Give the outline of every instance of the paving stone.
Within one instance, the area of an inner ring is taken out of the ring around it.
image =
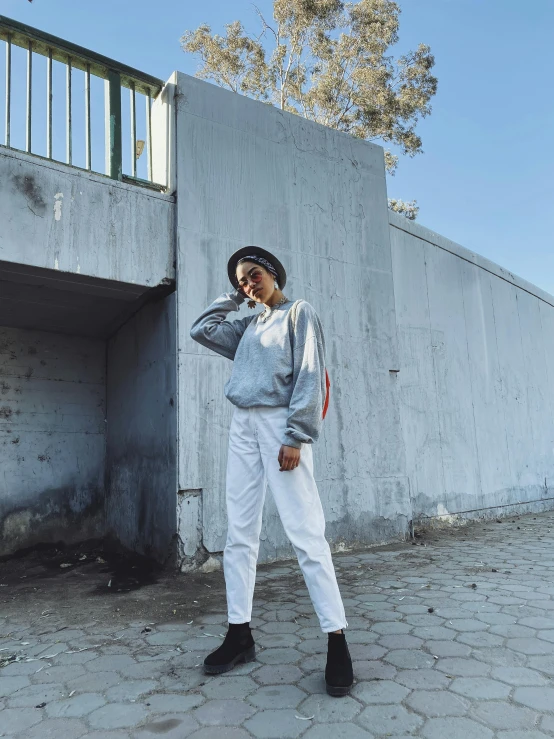
[[[184,739],[192,735],[196,735],[199,725],[192,715],[181,713],[169,713],[162,716],[151,717],[131,734],[132,739],[153,739],[157,736],[163,736],[164,739]],[[218,739],[225,735],[218,730]]]
[[[265,686],[248,696],[248,701],[255,706],[262,709],[296,708],[301,701],[306,698],[306,693],[291,685],[283,686]]]
[[[440,626],[435,627],[417,627],[412,630],[411,634],[425,640],[432,640],[436,641],[445,640],[447,641],[453,639],[453,630]]]
[[[30,685],[30,682],[27,676],[4,677],[0,676],[0,698],[11,696],[22,688]]]
[[[437,660],[436,669],[442,672],[458,677],[485,677],[490,673],[491,669],[487,664],[472,659],[456,658],[447,658]]]
[[[360,682],[354,685],[351,692],[353,696],[364,703],[373,704],[380,704],[399,703],[408,695],[410,691],[394,682],[386,680],[371,682]]]
[[[183,631],[163,631],[158,633],[148,635],[145,640],[149,644],[153,646],[157,646],[178,645],[190,635]]]
[[[431,669],[417,669],[415,670],[402,670],[398,672],[394,679],[398,683],[408,688],[413,689],[421,688],[430,690],[435,689],[446,688],[450,684],[451,680],[442,673]]]
[[[81,720],[69,718],[62,718],[58,719],[46,719],[37,724],[33,725],[24,735],[25,739],[77,739],[83,736],[87,733],[87,727]]]
[[[397,705],[375,705],[367,708],[362,712],[358,718],[359,723],[376,735],[384,735],[388,736],[393,734],[412,733],[416,731],[423,723],[423,719],[415,713],[408,712],[403,706]]]
[[[405,700],[406,704],[415,711],[424,716],[433,717],[458,716],[462,716],[466,714],[470,704],[468,700],[458,695],[453,694],[447,691],[418,690],[411,693]]]
[[[233,727],[219,727],[217,731],[217,739],[251,739],[251,735],[241,728]],[[210,727],[205,727],[186,735],[191,739],[214,739],[213,729]],[[175,739],[181,739],[182,734],[175,736]],[[163,737],[165,739],[169,736],[167,734]],[[141,738],[137,737],[137,739],[143,739]],[[144,739],[148,739],[146,736]]]
[[[492,670],[491,677],[495,679],[500,680],[514,686],[543,686],[549,683],[539,672],[523,667],[497,667]]]
[[[459,633],[457,640],[462,643],[478,648],[489,647],[502,647],[504,642],[503,638],[497,635],[486,632],[465,632],[463,633]]]
[[[520,687],[515,690],[513,696],[513,700],[518,703],[522,704],[540,711],[550,712],[554,710],[554,688],[546,687]]]
[[[296,683],[303,675],[302,671],[295,665],[265,665],[256,670],[251,677],[262,685],[270,685],[286,683]]]
[[[387,621],[383,622],[379,622],[372,624],[371,628],[373,632],[383,635],[409,634],[412,628],[409,624],[396,621]]]
[[[261,634],[256,636],[256,644],[265,649],[267,648],[280,647],[296,647],[300,642],[301,646],[298,648],[304,651],[309,651],[302,648],[305,643],[300,640],[302,639],[295,634]],[[324,648],[326,651],[326,644],[324,644]]]
[[[306,639],[299,645],[298,649],[303,652],[310,655],[316,654],[327,653],[327,639]]]
[[[84,665],[78,665],[48,666],[45,665],[44,669],[32,676],[31,680],[36,684],[67,682],[71,682],[86,674],[87,671]],[[39,668],[35,667],[35,670]]]
[[[550,676],[554,676],[554,655],[547,655],[549,656],[544,656],[528,657],[528,665],[531,669],[538,670],[545,673]]]
[[[509,639],[506,644],[508,648],[527,655],[545,655],[554,653],[554,645],[537,638],[515,638],[513,639]]]
[[[541,729],[546,732],[550,732],[550,734],[554,735],[554,715],[547,715],[543,717],[541,725]]]
[[[113,729],[133,727],[140,723],[145,719],[147,712],[145,708],[137,703],[132,704],[116,703],[112,703],[104,706],[96,710],[89,715],[87,720],[93,728],[102,729]]]
[[[35,724],[41,721],[42,718],[40,710],[28,711],[23,711],[19,709],[12,708],[3,710],[0,715],[1,724],[0,725],[0,735],[12,735],[24,730],[28,729]]]
[[[393,680],[397,673],[397,669],[392,665],[383,664],[381,661],[355,661],[353,664],[353,669],[355,678],[360,681],[383,680]]]
[[[377,644],[366,644],[364,645],[357,645],[355,649],[355,654],[350,655],[357,661],[372,660],[381,659],[388,650]]]
[[[254,708],[243,701],[233,700],[225,700],[217,699],[207,701],[193,711],[194,718],[201,724],[206,724],[219,726],[234,725],[239,725],[256,712]]]
[[[62,685],[58,684],[53,685],[49,684],[47,685],[35,685],[29,686],[18,691],[8,698],[6,701],[10,708],[32,708],[36,705],[44,702],[57,701],[67,694]]]
[[[504,638],[533,638],[536,634],[536,630],[525,626],[522,626],[516,623],[513,623],[508,625],[504,624],[490,627],[490,632],[498,635]]]
[[[297,714],[304,717],[314,716],[314,722],[326,723],[347,722],[355,718],[362,708],[358,702],[349,696],[342,697],[339,701],[327,696],[315,695],[309,697],[297,707]]]
[[[510,693],[511,687],[505,684],[488,678],[458,678],[452,682],[449,689],[454,692],[476,700],[487,700],[507,698]]]
[[[294,633],[298,631],[301,627],[297,624],[293,622],[270,622],[260,627],[260,630],[268,634],[277,634]],[[322,634],[321,630],[319,634]]]
[[[98,657],[98,658],[87,663],[87,670],[91,672],[117,671],[137,664],[131,656],[123,654],[124,655],[114,655]]]
[[[420,649],[423,643],[423,640],[414,636],[405,634],[401,635],[381,636],[377,643],[388,649]]]
[[[198,694],[190,694],[186,695],[176,694],[166,694],[160,693],[148,697],[143,700],[143,703],[150,713],[185,713],[198,706],[203,702],[204,698]]]
[[[453,619],[445,622],[444,626],[459,632],[469,632],[473,633],[481,631],[486,631],[489,627],[489,625],[476,619]]]
[[[332,735],[333,739],[371,739],[373,735],[353,723],[347,723],[335,724],[333,726]],[[329,727],[323,724],[313,726],[303,735],[305,739],[329,739]]]
[[[80,718],[85,716],[106,703],[106,699],[101,694],[95,693],[85,693],[72,696],[71,698],[67,697],[62,700],[48,702],[44,710],[47,715],[51,718],[60,718],[65,717]]]
[[[536,727],[537,713],[526,708],[517,707],[505,702],[493,701],[484,701],[472,708],[470,714],[472,718],[476,718],[490,727],[495,730],[506,729],[528,729]]]
[[[519,623],[523,626],[527,626],[534,629],[546,630],[554,628],[554,617],[528,617],[520,619]]]
[[[489,729],[474,721],[467,718],[451,717],[446,718],[432,718],[427,721],[421,730],[421,734],[428,739],[493,739],[493,732]]]
[[[277,665],[278,664],[288,664],[297,662],[303,657],[302,653],[292,648],[272,648],[263,651],[257,654],[257,660],[265,664]]]
[[[83,692],[100,692],[120,683],[122,679],[116,672],[97,672],[95,673],[86,674],[79,678],[75,679],[72,683],[71,688]]]
[[[231,673],[212,678],[208,678],[206,683],[201,688],[203,694],[208,698],[212,699],[216,698],[220,699],[241,698],[245,697],[258,689],[258,685],[249,677],[245,676],[237,676]]]
[[[384,658],[384,660],[400,668],[411,669],[409,668],[417,669],[433,667],[434,662],[433,657],[419,650],[395,650],[388,653]]]
[[[106,691],[107,698],[110,702],[114,702],[136,700],[141,696],[154,691],[159,684],[153,680],[125,680],[118,685],[110,687]]]
[[[322,693],[326,694],[326,690],[323,671],[316,671],[318,672],[310,673],[297,682],[298,688],[300,688],[309,694],[318,694]]]
[[[440,657],[465,657],[470,655],[472,650],[469,646],[452,641],[435,641],[431,640],[426,642],[426,648],[431,654]]]
[[[271,710],[261,711],[244,723],[244,727],[249,731],[258,739],[294,739],[306,730],[306,721],[300,720],[296,718],[297,713],[295,709],[285,709],[281,710]]]

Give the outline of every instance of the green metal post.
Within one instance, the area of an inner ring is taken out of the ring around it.
[[[105,137],[106,153],[106,174],[113,179],[122,180],[122,131],[121,108],[121,77],[118,72],[109,70],[105,82],[105,129],[106,133]]]

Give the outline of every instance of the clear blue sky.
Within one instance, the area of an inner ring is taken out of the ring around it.
[[[554,1],[538,0],[522,4],[520,0],[401,0],[400,53],[422,42],[429,43],[435,56],[439,87],[431,117],[419,124],[425,153],[413,159],[401,159],[397,175],[389,181],[389,196],[418,200],[421,209],[418,221],[503,266],[554,295],[554,239],[551,226],[554,213],[554,128],[553,61]],[[250,0],[93,0],[0,0],[0,13],[72,41],[164,79],[176,69],[193,75],[197,63],[180,50],[179,39],[182,32],[205,22],[221,32],[225,23],[240,18],[250,30],[257,29],[257,20]],[[272,0],[258,0],[259,7],[269,13]]]

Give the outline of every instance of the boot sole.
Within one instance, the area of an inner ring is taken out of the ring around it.
[[[346,686],[333,686],[326,683],[326,690],[329,695],[335,697],[340,697],[348,695],[351,689],[352,685]]]
[[[255,646],[252,647],[243,652],[239,653],[233,660],[226,664],[222,665],[208,665],[204,664],[204,672],[207,674],[220,674],[229,671],[238,664],[242,662],[247,663],[255,660]]]

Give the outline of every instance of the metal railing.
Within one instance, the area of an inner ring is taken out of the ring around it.
[[[163,88],[163,81],[89,50],[0,15],[0,39],[5,43],[5,146],[34,154],[38,153],[33,144],[33,115],[37,97],[34,83],[33,62],[37,55],[46,58],[45,107],[41,112],[45,118],[46,128],[44,145],[46,158],[76,166],[74,151],[75,72],[79,69],[83,73],[84,115],[82,136],[84,152],[82,169],[99,172],[93,165],[93,140],[96,145],[100,137],[92,137],[92,121],[91,83],[96,77],[104,81],[104,173],[114,180],[122,180],[163,190],[166,183],[154,183],[153,178],[152,155],[152,104]],[[61,63],[65,68],[65,160],[53,156],[53,138],[62,135],[53,122],[54,100],[53,63]],[[20,147],[14,147],[14,90],[18,84],[25,84],[25,145]],[[129,89],[129,143],[128,172],[124,172],[122,96],[122,88]],[[15,79],[13,59],[15,48],[23,49],[26,56],[26,79]],[[144,139],[137,139],[137,96],[144,97]],[[144,149],[146,156],[145,177],[137,177],[137,162]]]

